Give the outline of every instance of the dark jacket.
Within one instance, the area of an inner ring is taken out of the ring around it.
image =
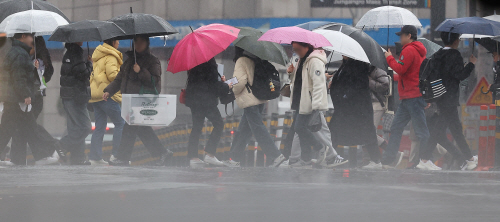
[[[13,38],[12,43],[12,47],[5,57],[2,67],[2,72],[0,72],[0,102],[11,102],[15,103],[20,102],[24,102],[24,98],[33,97],[35,88],[34,86],[35,80],[33,73],[35,68],[29,54],[31,47]]]
[[[461,81],[467,79],[471,74],[475,66],[474,64],[469,62],[468,64],[464,66],[463,58],[458,50],[454,49],[441,49],[435,53],[432,57],[441,61],[441,69],[440,71],[442,75],[443,83],[446,89],[446,93],[442,95],[440,99],[436,102],[438,106],[459,106],[459,85]]]
[[[400,80],[398,86],[398,91],[400,100],[421,97],[419,86],[419,74],[421,63],[425,59],[427,51],[423,44],[418,41],[414,41],[414,42],[404,45],[398,62],[394,57],[390,56],[386,58],[387,62],[392,69],[399,75]]]
[[[202,107],[217,106],[219,103],[219,96],[229,92],[229,86],[223,82],[219,81],[219,74],[217,69],[217,65],[214,59],[213,59],[208,62],[199,65],[192,69],[188,71],[188,77],[186,89],[185,101],[185,105],[191,108],[196,107]]]
[[[500,89],[500,61],[498,61],[498,62],[494,64],[493,70],[494,74],[494,81],[490,88],[492,91],[498,89]]]
[[[369,66],[365,63],[351,59],[344,62],[332,78],[332,82],[330,92],[334,108],[334,112],[330,124],[330,128],[332,135],[332,140],[335,144],[347,146],[356,145],[363,145],[376,141],[376,130],[373,121],[373,109],[369,86]]]
[[[92,63],[85,58],[83,54],[83,49],[79,45],[72,43],[67,43],[65,47],[67,50],[63,57],[62,61],[60,83],[61,87],[60,90],[60,94],[61,98],[66,99],[75,99],[76,101],[87,102],[89,99],[89,87],[90,83],[89,81],[90,75],[92,71]]]
[[[127,60],[123,63],[117,76],[102,92],[107,92],[112,96],[119,91],[123,94],[139,94],[142,88],[144,93],[149,93],[156,92],[159,94],[161,91],[161,65],[159,59],[150,53],[150,49],[146,49],[143,53],[136,53],[137,57],[137,63],[140,67],[140,72],[136,73],[133,69],[135,62],[133,50],[126,52]]]
[[[49,51],[46,47],[44,38],[41,36],[39,36],[35,38],[36,46],[36,58],[42,60],[45,67],[45,70],[43,74],[44,79],[47,84],[51,79],[53,75],[54,71],[54,67],[53,67]],[[38,75],[38,73],[35,68],[34,73],[37,87],[39,87],[41,83],[40,83]]]

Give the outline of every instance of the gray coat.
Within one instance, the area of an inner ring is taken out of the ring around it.
[[[376,98],[378,97],[383,99],[384,97],[384,93],[389,90],[390,83],[390,79],[386,72],[380,68],[376,68],[370,73],[369,78],[369,86],[371,93],[372,102],[378,102],[380,101]],[[377,92],[377,96],[373,94]]]

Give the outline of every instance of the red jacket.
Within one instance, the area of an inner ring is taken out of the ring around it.
[[[413,42],[403,46],[399,61],[396,61],[394,57],[390,56],[386,59],[388,64],[395,72],[399,74],[399,78],[398,89],[400,100],[405,99],[417,98],[422,96],[419,89],[419,73],[420,67],[422,62],[425,58],[427,51],[423,44],[417,40]]]

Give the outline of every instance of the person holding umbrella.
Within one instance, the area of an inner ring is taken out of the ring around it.
[[[121,92],[114,93],[111,99],[103,100],[104,90],[116,77],[120,71],[120,67],[123,63],[123,57],[121,52],[117,50],[119,45],[119,41],[115,39],[106,39],[104,43],[96,48],[92,56],[93,64],[93,72],[90,78],[91,98],[89,102],[93,107],[95,119],[95,129],[92,135],[91,142],[90,153],[88,154],[89,160],[103,163],[102,162],[102,144],[103,138],[106,128],[108,116],[115,126],[113,134],[113,148],[110,160],[113,160],[117,154],[120,143],[122,137],[122,133],[125,122],[121,116],[121,109],[120,105],[121,101]]]
[[[149,36],[145,35],[137,35],[133,40],[135,52],[130,50],[126,53],[128,57],[121,67],[119,72],[116,77],[107,87],[103,89],[102,99],[106,102],[119,92],[126,94],[136,94],[151,93],[158,94],[161,89],[161,65],[158,58],[151,54],[149,47]],[[123,133],[118,151],[115,160],[110,160],[109,165],[124,166],[129,165],[136,137],[140,138],[150,153],[152,157],[159,157],[159,161],[156,165],[164,166],[169,157],[173,156],[173,152],[164,148],[151,126],[132,126],[126,123],[123,129]]]

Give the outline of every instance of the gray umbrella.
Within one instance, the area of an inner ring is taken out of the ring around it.
[[[109,21],[113,22],[125,31],[126,34],[117,38],[118,39],[133,39],[137,35],[161,36],[179,33],[172,25],[162,18],[155,15],[138,13],[131,13],[112,18]]]
[[[271,42],[257,40],[264,34],[259,30],[248,27],[238,27],[240,30],[238,38],[233,42],[234,45],[243,49],[258,57],[263,60],[274,62],[285,66],[288,60],[288,57],[283,47],[279,44]]]
[[[418,38],[417,40],[421,42],[423,44],[427,51],[426,57],[429,58],[436,52],[443,47],[425,38]]]
[[[69,22],[69,20],[58,8],[51,4],[45,1],[33,0],[0,0],[0,22],[10,15],[15,13],[33,9],[38,10],[42,10],[54,12],[60,15]]]
[[[388,67],[382,48],[376,41],[367,34],[361,30],[351,26],[345,24],[339,23],[332,23],[329,25],[324,26],[321,28],[329,30],[340,31],[345,34],[349,36],[358,42],[362,47],[370,60],[370,64],[377,67],[387,71]]]
[[[60,26],[57,28],[49,39],[49,41],[69,42],[70,43],[80,42],[97,41],[102,41],[120,36],[125,35],[125,32],[113,22],[104,21],[88,20],[77,22],[68,25]]]

